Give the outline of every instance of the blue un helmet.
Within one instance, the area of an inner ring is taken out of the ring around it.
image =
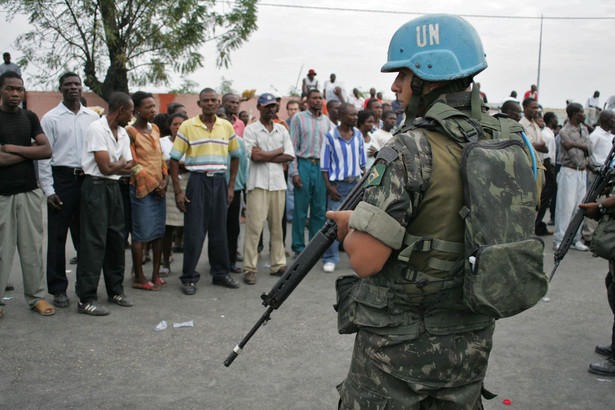
[[[396,31],[391,40],[388,51],[388,60],[381,68],[381,72],[393,72],[405,67],[409,69],[418,77],[427,81],[438,81],[453,80],[473,76],[487,67],[482,41],[474,27],[461,17],[445,14],[431,14],[414,19],[404,24]]]
[[[474,27],[461,17],[445,14],[431,14],[414,19],[401,26],[392,37],[388,51],[388,60],[381,68],[381,72],[391,72],[406,68],[414,73],[411,86],[413,95],[405,111],[406,119],[399,131],[404,131],[412,127],[416,116],[421,113],[441,94],[465,90],[472,82],[473,76],[487,67],[483,46],[479,36]],[[432,91],[428,95],[423,95],[424,81],[447,81],[446,84]],[[472,98],[473,117],[480,115],[478,88],[476,86]]]

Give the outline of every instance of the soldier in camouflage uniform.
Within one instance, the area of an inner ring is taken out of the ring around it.
[[[351,295],[350,320],[358,329],[348,377],[339,387],[341,409],[482,409],[481,394],[488,396],[483,386],[494,328],[494,318],[471,311],[463,302],[462,283],[450,277],[451,266],[463,257],[464,223],[458,212],[463,206],[463,184],[459,169],[462,147],[441,133],[423,130],[420,120],[414,122],[438,101],[463,113],[469,113],[474,109],[484,113],[487,108],[473,105],[469,89],[474,75],[486,68],[482,44],[475,29],[462,18],[448,15],[429,15],[412,20],[400,28],[392,38],[387,63],[382,67],[382,72],[399,72],[391,88],[405,107],[406,123],[381,151],[367,181],[363,200],[354,211],[328,212],[327,216],[338,223],[338,239],[344,239],[344,247],[360,280]],[[408,237],[434,238],[426,252],[408,252]],[[529,215],[528,224],[532,230],[534,215]]]

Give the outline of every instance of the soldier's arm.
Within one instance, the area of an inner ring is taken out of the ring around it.
[[[393,249],[371,235],[367,233],[353,229],[348,228],[349,219],[352,215],[353,211],[328,211],[326,217],[334,220],[338,226],[338,240],[342,240],[344,245],[344,249],[348,256],[352,267],[359,277],[365,278],[380,272],[391,254]]]

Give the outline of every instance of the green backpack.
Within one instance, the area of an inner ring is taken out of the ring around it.
[[[465,255],[463,291],[464,301],[472,311],[496,318],[512,316],[534,306],[548,291],[548,280],[543,268],[544,244],[540,238],[533,237],[534,223],[539,195],[531,161],[531,154],[521,136],[522,126],[509,119],[481,114],[480,122],[445,104],[437,103],[425,114],[425,120],[431,125],[426,127],[449,136],[464,147],[460,166],[464,187],[464,206],[459,212],[465,223]]]

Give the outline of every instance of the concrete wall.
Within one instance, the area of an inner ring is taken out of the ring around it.
[[[28,91],[26,95],[28,109],[34,112],[41,118],[50,110],[58,105],[62,99],[61,93],[57,92],[50,92]],[[198,94],[153,94],[158,108],[158,112],[166,112],[166,108],[170,103],[175,102],[183,104],[186,108],[189,118],[198,115],[201,111],[197,104],[198,98]],[[246,110],[253,119],[258,119],[259,115],[257,108],[257,96],[240,103],[240,111]],[[108,107],[107,103],[100,97],[94,93],[90,92],[84,92],[82,96],[86,99],[88,107],[97,106],[103,107],[106,114]],[[279,116],[282,120],[287,118],[286,106],[286,102],[294,97],[283,97],[280,109]]]

